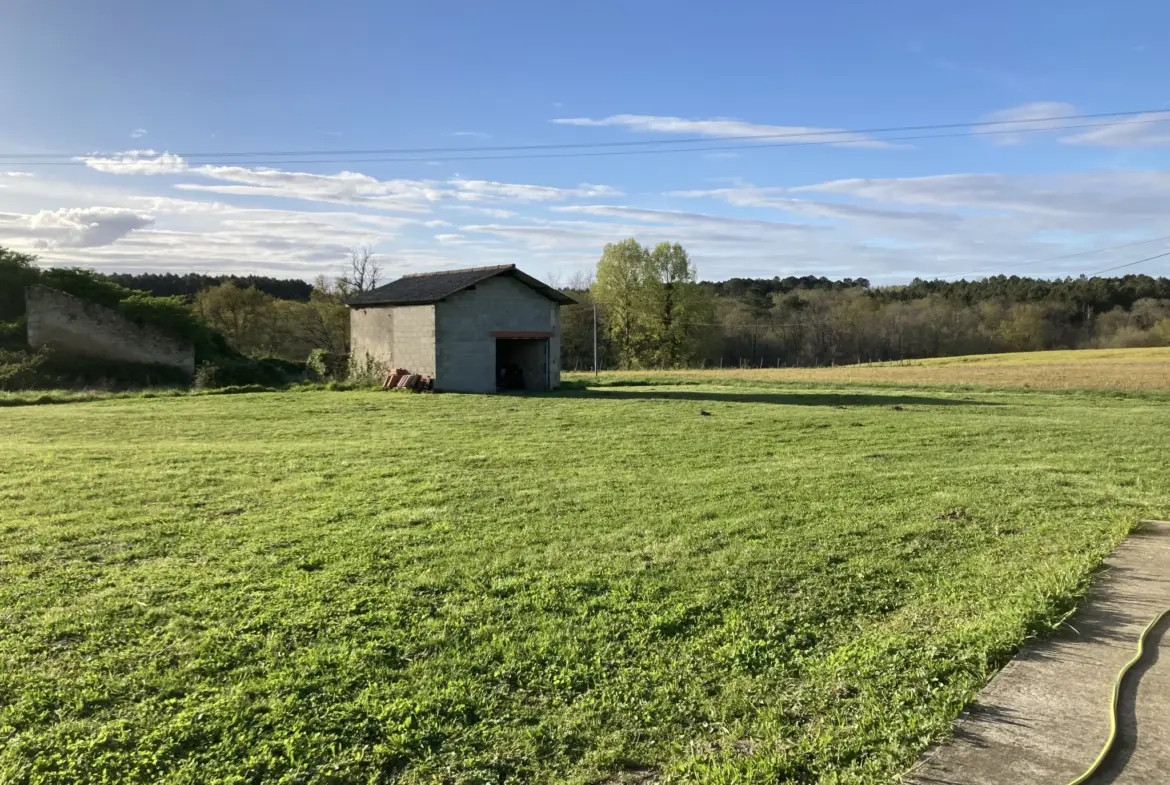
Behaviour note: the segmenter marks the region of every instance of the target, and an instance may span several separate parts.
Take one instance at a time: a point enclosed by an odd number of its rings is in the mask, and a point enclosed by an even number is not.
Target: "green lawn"
[[[1083,588],[1090,571],[1137,519],[1170,513],[1170,406],[1161,401],[1077,395],[690,386],[527,397],[318,392],[116,400],[0,409],[0,783],[732,782],[887,783],[903,771],[1026,637],[1049,627]]]

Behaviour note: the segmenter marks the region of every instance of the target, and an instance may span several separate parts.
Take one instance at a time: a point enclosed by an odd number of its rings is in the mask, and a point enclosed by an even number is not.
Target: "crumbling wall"
[[[195,368],[194,347],[177,340],[155,328],[134,323],[114,310],[82,300],[60,291],[42,286],[35,286],[25,289],[28,343],[34,348],[49,347],[64,353],[117,361],[170,366],[193,375]]]

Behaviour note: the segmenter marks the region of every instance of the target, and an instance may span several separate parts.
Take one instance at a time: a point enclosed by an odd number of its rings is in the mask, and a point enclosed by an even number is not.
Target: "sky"
[[[792,2],[345,2],[4,0],[0,10],[0,245],[34,253],[46,264],[86,266],[103,271],[260,274],[310,279],[336,273],[351,247],[372,246],[389,276],[449,268],[512,263],[543,279],[564,283],[593,268],[605,244],[633,236],[644,243],[681,242],[704,280],[813,274],[894,284],[922,278],[1015,274],[1051,277],[1095,273],[1169,250],[1170,186],[1170,51],[1161,41],[1170,25],[1170,4],[1157,0],[984,0],[976,4],[920,0]],[[1115,272],[1170,273],[1169,256]],[[898,133],[868,130],[936,126]]]

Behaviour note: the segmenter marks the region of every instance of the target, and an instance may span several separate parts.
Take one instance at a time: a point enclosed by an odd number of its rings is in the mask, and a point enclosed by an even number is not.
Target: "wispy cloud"
[[[84,156],[75,159],[98,171],[119,174],[144,174],[148,175],[181,173],[187,170],[187,163],[182,157],[164,152],[160,153],[149,149],[143,150],[129,150],[109,156],[102,155]]]
[[[1098,128],[1088,129],[1061,139],[1064,144],[1109,147],[1170,147],[1170,112],[1154,112],[1143,114],[1109,125]]]
[[[135,128],[130,132],[129,137],[135,139],[140,138],[144,136],[148,133],[146,129],[142,128]]]
[[[894,146],[889,143],[864,134],[850,132],[839,129],[752,123],[729,118],[692,119],[678,117],[626,114],[620,114],[598,119],[583,117],[558,118],[551,121],[556,124],[586,127],[622,127],[637,132],[649,132],[692,135],[700,137],[714,137],[737,138],[765,137],[770,141],[785,141],[795,143],[818,142],[850,147],[887,148]]]
[[[490,134],[478,131],[456,131],[450,133],[451,136],[456,137],[483,138],[490,138]]]
[[[378,179],[362,173],[349,171],[327,174],[225,165],[190,165],[180,156],[148,150],[132,150],[112,155],[77,158],[93,169],[113,174],[134,175],[183,174],[198,176],[217,182],[210,183],[188,182],[176,184],[176,189],[230,195],[299,199],[305,201],[357,205],[390,210],[427,211],[430,204],[445,201],[468,202],[510,202],[531,203],[622,195],[618,189],[605,185],[585,183],[570,188],[461,178],[457,176],[444,180]]]
[[[1020,145],[1035,131],[1054,130],[1068,124],[1068,120],[1059,119],[1079,115],[1077,108],[1069,103],[1048,101],[1028,103],[993,112],[979,119],[984,122],[1005,123],[1001,125],[979,126],[980,134],[1002,130],[1002,134],[990,135],[991,142],[1001,145]]]
[[[1060,143],[1069,145],[1128,148],[1170,146],[1170,111],[1144,113],[1140,115],[1093,119],[1087,123],[1098,127],[1077,129],[1074,133],[1057,137]],[[1052,134],[1035,134],[1036,131],[1059,131],[1085,122],[1073,119],[1082,113],[1073,104],[1061,102],[1032,102],[994,112],[985,116],[980,120],[995,122],[1004,121],[1004,125],[980,126],[980,132],[1003,131],[990,137],[994,143],[1004,145],[1019,145],[1031,140],[1041,138],[1052,139]]]

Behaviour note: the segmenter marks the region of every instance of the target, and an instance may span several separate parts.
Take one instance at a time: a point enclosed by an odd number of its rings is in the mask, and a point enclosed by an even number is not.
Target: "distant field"
[[[870,383],[902,385],[971,385],[1001,388],[1154,390],[1170,390],[1170,347],[1133,349],[1056,351],[939,358],[893,363],[869,364],[823,368],[792,368],[734,369],[664,372],[671,378],[790,382]],[[601,375],[607,381],[646,377],[646,372],[607,372]],[[566,380],[589,382],[593,374],[565,374]]]
[[[1170,515],[1170,406],[1115,396],[693,386],[621,388],[530,397],[318,392],[114,400],[0,408],[0,783],[660,783],[887,783],[904,771],[1027,636],[1051,627],[1075,598],[1093,568],[1138,518]]]

